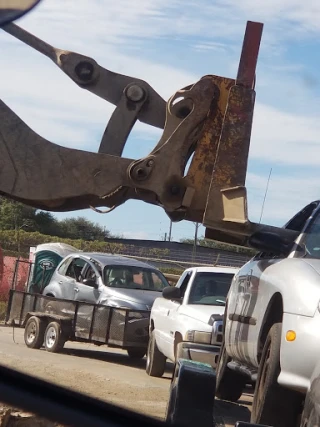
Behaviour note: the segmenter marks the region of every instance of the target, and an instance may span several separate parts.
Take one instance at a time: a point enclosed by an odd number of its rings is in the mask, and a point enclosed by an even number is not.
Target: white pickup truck
[[[222,325],[226,299],[232,280],[238,269],[229,267],[195,267],[186,269],[175,286],[165,288],[162,293],[162,297],[156,299],[152,307],[150,319],[149,342],[147,356],[146,373],[151,376],[161,377],[164,372],[167,358],[173,362],[178,358],[184,358],[206,363],[216,366],[222,340]]]
[[[251,413],[251,422],[276,427],[296,427],[299,423],[305,397],[311,386],[311,380],[315,367],[319,364],[320,346],[320,200],[309,204],[294,216],[283,228],[257,231],[249,238],[249,244],[259,251],[250,261],[243,266],[235,276],[227,297],[222,348],[217,368],[216,389],[216,396],[223,400],[238,401],[248,380],[255,382],[255,390]],[[303,423],[303,427],[319,425],[311,420],[309,424]]]

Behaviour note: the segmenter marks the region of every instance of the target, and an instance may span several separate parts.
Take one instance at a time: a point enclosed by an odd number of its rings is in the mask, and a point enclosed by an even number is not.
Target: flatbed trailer
[[[148,342],[148,330],[150,313],[146,311],[113,307],[79,301],[60,299],[33,293],[11,289],[6,314],[5,325],[24,328],[24,336],[25,344],[30,348],[40,348],[44,345],[46,350],[52,352],[60,352],[66,341],[73,341],[90,343],[125,349],[132,358],[142,358],[146,353]]]

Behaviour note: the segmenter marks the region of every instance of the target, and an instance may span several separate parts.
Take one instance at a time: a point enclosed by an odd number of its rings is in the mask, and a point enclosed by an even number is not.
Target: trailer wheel
[[[302,411],[302,403],[303,397],[298,393],[280,386],[276,381],[280,373],[280,352],[282,324],[277,322],[271,328],[268,334],[263,350],[261,360],[259,366],[257,380],[254,395],[251,417],[251,422],[261,424],[271,425],[275,427],[289,427],[296,426],[298,422],[299,416]]]
[[[156,377],[160,377],[164,374],[166,363],[166,358],[159,350],[156,343],[155,336],[155,330],[153,330],[150,335],[149,340],[147,354],[146,373],[150,376]]]
[[[245,376],[231,370],[227,365],[229,358],[226,352],[225,345],[223,341],[221,348],[217,365],[217,374],[216,396],[220,399],[229,401],[233,402],[237,402],[241,396],[245,387],[247,379]]]
[[[208,365],[192,361],[182,359],[178,359],[174,371],[170,388],[170,392],[166,415],[166,422],[173,425],[180,425],[184,427],[193,427],[198,424],[201,419],[201,427],[214,427],[213,411],[214,409],[215,388],[216,384],[214,369]]]
[[[146,352],[146,350],[145,348],[133,347],[127,349],[127,352],[130,358],[135,359],[141,359],[145,356]]]
[[[46,324],[44,320],[39,318],[35,316],[31,316],[28,320],[25,327],[24,332],[24,338],[26,346],[33,349],[40,349],[44,343],[44,339]]]
[[[56,353],[61,351],[65,343],[65,340],[60,324],[54,321],[49,323],[46,329],[44,337],[44,341],[45,349],[50,352]]]

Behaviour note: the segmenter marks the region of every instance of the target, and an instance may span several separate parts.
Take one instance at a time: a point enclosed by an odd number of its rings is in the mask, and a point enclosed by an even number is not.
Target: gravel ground
[[[66,343],[66,347],[61,354],[52,354],[42,350],[31,350],[25,346],[23,338],[23,330],[15,328],[14,335],[11,328],[0,326],[0,363],[7,366],[83,393],[162,420],[166,410],[172,369],[172,365],[168,363],[164,378],[151,378],[145,374],[145,360],[134,361],[130,359],[124,351],[95,346],[90,344]],[[219,425],[228,427],[233,426],[237,420],[249,421],[250,415],[250,407],[252,400],[250,393],[245,393],[242,397],[239,405],[221,401],[216,401],[215,414]]]

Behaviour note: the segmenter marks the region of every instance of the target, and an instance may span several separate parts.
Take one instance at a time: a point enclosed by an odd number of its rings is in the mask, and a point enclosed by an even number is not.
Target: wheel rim
[[[46,347],[50,349],[51,348],[53,347],[56,341],[57,337],[57,333],[54,327],[50,326],[52,327],[48,328],[46,335]]]
[[[270,344],[267,350],[262,369],[258,386],[257,395],[257,406],[259,409],[262,400],[265,388],[266,379],[268,374],[269,369],[270,353],[271,349]]]
[[[26,337],[28,344],[29,344],[33,343],[36,337],[36,333],[37,329],[36,325],[34,321],[30,322],[27,328],[26,335],[28,336]]]

